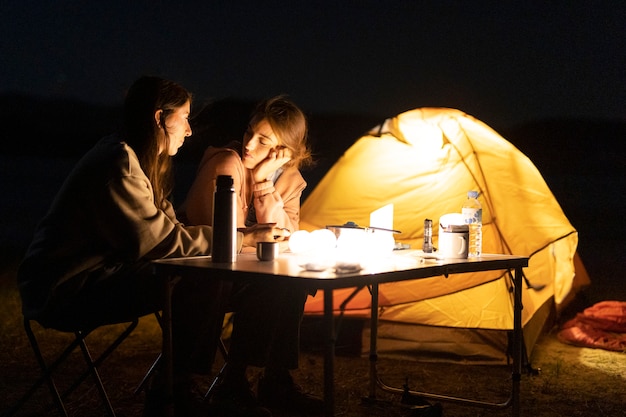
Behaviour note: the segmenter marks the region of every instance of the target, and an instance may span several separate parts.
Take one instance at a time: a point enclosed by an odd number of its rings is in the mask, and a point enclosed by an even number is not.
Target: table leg
[[[512,407],[512,416],[520,417],[520,386],[522,365],[523,345],[522,310],[522,267],[516,267],[513,279],[514,286],[513,305],[514,320],[512,348],[512,376],[511,395],[506,402],[496,403],[424,392],[409,390],[408,393],[419,397],[487,408],[496,409]],[[378,287],[374,285],[372,289],[371,333],[370,346],[370,395],[369,399],[374,399],[377,387],[389,393],[404,394],[406,389],[388,386],[378,377],[376,365],[377,361],[377,349],[376,345],[378,318],[377,312],[378,298]]]
[[[370,375],[369,399],[375,399],[378,380],[377,371],[377,340],[378,318],[378,284],[373,284],[371,287],[371,305],[370,328],[370,355],[369,353],[370,368],[369,377]]]
[[[334,370],[335,348],[335,330],[333,312],[333,289],[324,289],[324,322],[327,340],[326,341],[324,361],[324,415],[327,417],[334,417]]]
[[[523,340],[522,317],[522,311],[523,307],[522,302],[522,267],[516,267],[514,275],[514,318],[513,351],[512,393],[512,413],[514,417],[520,416],[520,385],[522,365],[522,346]]]

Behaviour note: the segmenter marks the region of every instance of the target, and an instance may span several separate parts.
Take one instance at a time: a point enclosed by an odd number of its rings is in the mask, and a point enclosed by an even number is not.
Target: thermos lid
[[[219,188],[232,188],[234,184],[234,180],[233,180],[232,176],[226,175],[218,175],[216,181],[216,187]]]

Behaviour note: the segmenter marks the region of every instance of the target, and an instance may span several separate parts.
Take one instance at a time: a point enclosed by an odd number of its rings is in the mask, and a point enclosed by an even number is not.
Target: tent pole
[[[335,341],[335,333],[333,311],[333,289],[324,289],[324,322],[327,333],[327,337],[325,350],[324,367],[324,416],[329,417],[334,416],[334,371]]]

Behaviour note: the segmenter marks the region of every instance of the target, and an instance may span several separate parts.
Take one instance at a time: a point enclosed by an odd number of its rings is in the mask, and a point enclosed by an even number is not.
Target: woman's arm
[[[206,151],[198,169],[196,176],[187,196],[184,206],[185,215],[190,224],[199,225],[212,225],[213,221],[213,203],[215,187],[215,180],[218,175],[229,175],[233,177],[235,192],[237,196],[237,223],[238,227],[243,227],[245,219],[244,213],[245,203],[242,196],[243,195],[244,171],[240,156],[233,150],[224,148],[222,149],[211,148]]]
[[[298,170],[294,169],[286,169],[277,180],[275,185],[272,181],[267,181],[253,185],[253,202],[255,209],[258,223],[275,223],[278,228],[285,228],[292,232],[299,230],[299,222],[301,198],[302,193],[306,186],[305,182]]]
[[[132,173],[115,178],[108,182],[105,188],[106,195],[96,209],[99,213],[95,213],[101,233],[118,253],[128,261],[134,261],[142,258],[153,259],[175,256],[188,256],[208,254],[210,250],[212,231],[211,227],[186,227],[177,221],[170,204],[160,210],[155,206],[150,182],[137,165]]]

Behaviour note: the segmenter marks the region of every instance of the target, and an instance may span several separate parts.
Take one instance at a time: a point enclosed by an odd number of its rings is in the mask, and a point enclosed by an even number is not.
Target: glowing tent
[[[301,211],[301,229],[309,231],[351,221],[363,226],[369,225],[369,213],[391,202],[394,206],[394,228],[401,231],[394,239],[421,249],[424,218],[433,219],[433,240],[437,246],[438,218],[444,214],[459,212],[468,190],[478,190],[483,208],[483,252],[530,256],[529,267],[524,270],[528,284],[523,287],[523,320],[526,346],[529,353],[550,313],[559,311],[571,298],[580,286],[588,284],[588,277],[576,253],[578,235],[535,166],[523,153],[485,124],[458,110],[439,108],[423,108],[406,112],[387,120],[356,141],[324,176],[305,201]],[[386,284],[380,287],[379,354],[434,360],[441,359],[492,363],[506,361],[507,331],[513,328],[511,283],[506,271],[495,271]],[[368,318],[370,299],[368,291],[362,291],[346,304],[345,315]],[[320,314],[323,310],[322,292],[308,300],[305,309],[307,314]],[[334,300],[337,310],[353,290],[336,291]]]

